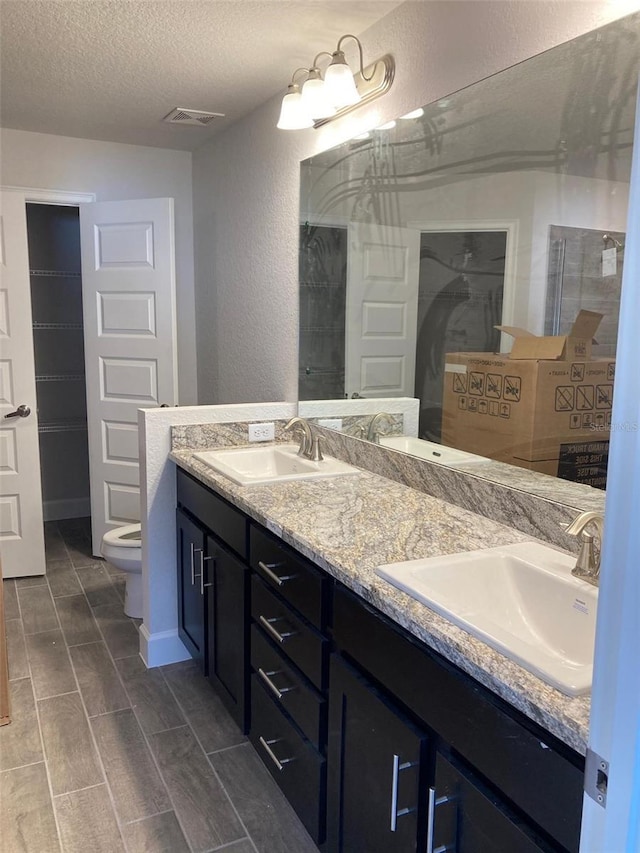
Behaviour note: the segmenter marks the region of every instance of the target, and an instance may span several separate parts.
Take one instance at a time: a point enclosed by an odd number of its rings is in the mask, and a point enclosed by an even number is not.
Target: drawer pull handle
[[[271,745],[278,743],[280,739],[265,740],[262,736],[259,736],[259,741],[279,771],[283,770],[285,765],[295,760],[294,758],[278,759],[271,748]]]
[[[204,557],[204,552],[202,548],[194,548],[193,544],[191,544],[191,559],[192,585],[194,585],[197,578],[200,578],[200,592],[203,597],[205,587],[213,586],[212,582],[204,583],[204,562],[210,560],[216,560],[213,556]],[[197,552],[200,556],[200,572],[196,574],[194,571],[194,557]]]
[[[194,542],[190,542],[190,554],[191,576],[191,586],[195,585],[195,567],[194,558],[196,549],[193,543]]]
[[[416,763],[408,762],[400,763],[400,759],[399,755],[393,754],[392,775],[391,813],[390,831],[395,833],[397,825],[397,818],[408,814],[415,811],[415,809],[405,808],[398,810],[398,786],[399,772],[417,765]]]
[[[278,642],[282,644],[299,632],[292,630],[285,632],[278,632],[272,623],[279,621],[284,617],[279,617],[267,618],[260,614],[259,619],[260,622],[266,629]]]
[[[296,689],[294,687],[278,688],[271,679],[270,677],[279,674],[282,670],[270,671],[266,672],[260,667],[257,672],[263,681],[276,696],[280,700],[282,699],[283,695]]]
[[[428,798],[428,825],[427,846],[426,853],[447,853],[447,851],[453,851],[455,848],[448,845],[441,845],[434,849],[435,815],[435,808],[441,805],[454,800],[455,798],[447,796],[443,796],[436,799],[436,789],[430,786]]]
[[[283,586],[284,583],[297,577],[296,574],[279,576],[272,570],[283,564],[281,563],[273,563],[269,564],[259,561],[258,566],[265,575],[279,586]]]
[[[213,567],[215,571],[215,556],[210,556],[204,557],[203,549],[196,549],[200,551],[200,559],[201,561],[199,578],[200,576],[200,592],[203,597],[205,588],[213,586],[213,582],[204,583],[204,565],[205,561],[213,561]]]

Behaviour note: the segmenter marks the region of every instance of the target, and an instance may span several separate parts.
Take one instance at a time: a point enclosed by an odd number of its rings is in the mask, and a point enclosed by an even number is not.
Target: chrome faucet
[[[599,581],[601,553],[604,523],[604,519],[601,513],[594,511],[585,511],[576,517],[565,529],[568,534],[580,537],[581,547],[575,566],[571,574],[598,587]],[[596,552],[593,535],[585,531],[586,526],[592,522],[598,534],[598,551]]]
[[[304,457],[312,459],[314,450],[314,444],[311,429],[308,423],[305,419],[295,416],[285,425],[284,430],[293,430],[301,435],[300,444],[298,452],[298,456]]]
[[[391,416],[385,412],[379,412],[373,416],[369,424],[366,439],[377,444],[380,444],[380,432],[377,428],[378,422],[384,418],[390,418]]]

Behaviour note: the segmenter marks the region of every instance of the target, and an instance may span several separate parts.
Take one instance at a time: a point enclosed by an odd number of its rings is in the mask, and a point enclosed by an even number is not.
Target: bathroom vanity
[[[186,450],[172,452],[177,470],[179,635],[276,780],[320,849],[328,851],[436,851],[525,853],[578,850],[589,702],[584,696],[571,700],[375,575],[376,564],[528,540],[524,534],[368,472],[321,481],[242,487],[215,473]]]

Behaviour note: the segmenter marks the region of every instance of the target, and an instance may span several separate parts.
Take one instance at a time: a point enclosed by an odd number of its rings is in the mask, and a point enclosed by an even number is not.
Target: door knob
[[[15,411],[5,415],[4,417],[5,419],[18,417],[25,418],[29,416],[32,410],[25,404],[21,404]]]

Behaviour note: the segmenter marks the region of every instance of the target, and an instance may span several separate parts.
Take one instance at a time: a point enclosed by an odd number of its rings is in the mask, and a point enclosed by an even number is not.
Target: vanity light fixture
[[[393,81],[395,66],[393,57],[387,54],[368,66],[364,66],[362,45],[356,36],[347,33],[339,39],[336,49],[332,54],[324,51],[317,54],[310,68],[299,68],[294,72],[282,105],[277,127],[281,129],[300,129],[313,126],[318,127],[349,112],[361,104],[367,103],[388,91]],[[359,70],[354,74],[346,61],[343,44],[346,39],[355,39],[359,54]],[[331,60],[323,75],[317,63],[325,55]],[[302,84],[295,79],[301,72],[307,77]]]
[[[332,55],[330,64],[325,73],[325,85],[330,96],[338,109],[358,104],[362,99],[355,82],[352,72],[346,61],[345,55],[341,47],[343,40],[351,36],[345,35],[339,40],[336,50]],[[360,60],[360,73],[364,75],[362,46],[357,38],[353,37],[358,44]]]
[[[304,109],[302,103],[302,97],[299,85],[292,78],[292,82],[288,86],[287,93],[283,98],[280,115],[277,125],[279,129],[295,130],[308,128],[313,126],[313,121],[310,115]],[[294,72],[294,79],[297,72]],[[306,71],[306,69],[297,69],[301,70]]]
[[[396,125],[396,124],[395,120],[391,120],[377,127],[376,130],[386,130],[393,129]]]
[[[328,119],[336,115],[337,110],[333,98],[330,93],[319,69],[316,64],[322,53],[314,58],[313,66],[309,69],[307,79],[302,86],[301,103],[304,112],[315,119]]]

